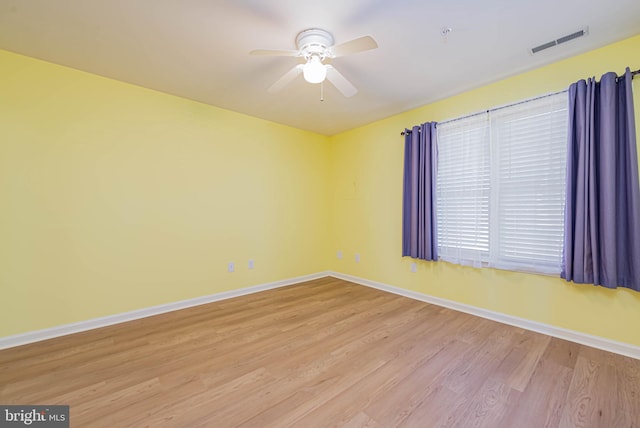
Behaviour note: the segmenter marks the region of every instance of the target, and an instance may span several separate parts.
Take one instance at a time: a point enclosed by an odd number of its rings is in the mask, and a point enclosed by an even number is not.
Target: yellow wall
[[[327,270],[328,264],[328,138],[0,50],[0,337],[5,336]],[[228,261],[236,262],[236,273],[226,273]],[[248,259],[255,258],[255,270],[247,270]]]
[[[640,36],[328,138],[0,50],[0,337],[332,269],[336,271],[479,307],[640,346],[640,293],[569,283],[553,277],[421,262],[416,273],[409,272],[410,259],[401,258],[402,129],[425,121],[442,120],[563,89],[576,79],[640,66]],[[228,261],[236,261],[236,273],[225,272]],[[257,267],[250,271],[245,265],[252,257]],[[636,96],[636,113],[640,118],[640,96]],[[636,94],[640,93],[640,79],[634,80]],[[355,264],[354,253],[361,253],[362,261]],[[337,250],[345,252],[342,260],[335,259]]]
[[[427,121],[439,121],[564,89],[572,82],[591,76],[599,76],[608,71],[623,72],[625,67],[640,68],[640,35],[616,44],[522,74],[335,136],[331,140],[331,245],[332,269],[339,272],[527,319],[640,346],[640,293],[622,289],[611,290],[601,287],[568,283],[558,278],[488,269],[477,269],[440,262],[418,262],[418,273],[410,273],[411,258],[401,258],[401,228],[403,140],[399,133],[405,128]],[[637,127],[640,131],[640,79],[635,78]],[[338,260],[335,254],[339,250],[344,251],[344,259]],[[361,253],[361,263],[355,263],[354,253]]]

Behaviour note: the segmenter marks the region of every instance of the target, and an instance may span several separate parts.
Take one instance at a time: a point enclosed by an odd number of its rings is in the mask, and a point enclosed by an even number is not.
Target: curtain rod
[[[528,102],[563,93],[568,91],[567,89],[557,92],[548,94],[525,100],[502,106],[494,108],[481,111],[456,118],[440,122],[437,124],[442,124],[452,122],[471,117],[478,115],[487,113]],[[640,74],[640,69],[631,72],[632,80],[635,76]],[[402,136],[412,132],[412,130],[408,129],[405,131],[403,131],[399,134]]]
[[[459,117],[439,122],[437,122],[438,125],[453,122],[475,116],[492,112],[506,108],[529,102],[560,94],[568,91],[568,89],[560,91],[539,96],[497,107],[473,113]],[[400,135],[404,135],[413,131],[408,128],[406,131],[402,131]]]

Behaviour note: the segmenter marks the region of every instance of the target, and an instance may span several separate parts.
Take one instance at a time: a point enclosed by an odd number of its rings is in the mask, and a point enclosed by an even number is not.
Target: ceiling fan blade
[[[375,40],[370,36],[365,36],[337,45],[333,46],[331,49],[335,57],[343,56],[359,52],[377,48],[378,46]]]
[[[279,56],[297,56],[299,55],[299,51],[295,50],[272,50],[256,49],[258,50],[253,50],[248,53],[251,55],[258,55]]]
[[[326,65],[327,71],[327,78],[344,96],[348,98],[354,96],[358,91],[356,87],[352,84],[339,72],[331,65]]]
[[[267,91],[271,93],[275,93],[281,90],[295,79],[302,72],[303,66],[302,64],[298,64],[287,72],[271,86]]]

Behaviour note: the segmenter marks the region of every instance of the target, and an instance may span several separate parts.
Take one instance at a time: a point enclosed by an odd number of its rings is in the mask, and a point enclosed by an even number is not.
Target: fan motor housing
[[[296,44],[299,50],[304,53],[305,56],[309,56],[315,54],[324,57],[328,57],[330,54],[329,47],[334,46],[334,40],[332,35],[328,32],[321,29],[314,28],[301,31],[296,38]]]

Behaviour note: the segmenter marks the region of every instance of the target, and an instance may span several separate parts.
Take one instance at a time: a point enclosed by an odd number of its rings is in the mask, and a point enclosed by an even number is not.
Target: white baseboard
[[[336,272],[329,272],[330,276],[406,297],[480,317],[566,340],[633,358],[640,359],[640,347],[633,345],[558,327],[484,309],[453,301],[424,294],[353,276]]]
[[[94,329],[178,310],[209,303],[241,296],[321,278],[329,276],[329,272],[320,272],[318,273],[282,280],[214,294],[131,311],[127,312],[49,328],[0,338],[0,349],[4,349]]]
[[[473,315],[592,347],[637,359],[640,359],[640,347],[633,345],[533,321],[468,305],[461,303],[408,290],[382,283],[336,272],[328,271],[248,287],[151,307],[54,327],[0,338],[0,349],[4,349],[121,323],[164,313],[277,288],[330,276],[406,297]]]

